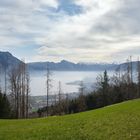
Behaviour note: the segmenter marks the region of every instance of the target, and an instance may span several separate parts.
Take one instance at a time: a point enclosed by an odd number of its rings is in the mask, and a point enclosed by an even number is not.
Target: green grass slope
[[[132,100],[134,101],[130,101],[110,106],[104,108],[86,112],[72,115],[69,115],[57,117],[53,117],[37,119],[21,120],[0,120],[0,140],[140,140],[140,100]]]

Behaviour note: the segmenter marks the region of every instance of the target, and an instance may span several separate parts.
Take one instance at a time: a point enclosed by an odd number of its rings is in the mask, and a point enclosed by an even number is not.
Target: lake
[[[62,91],[63,93],[67,93],[78,92],[79,88],[79,85],[80,81],[84,81],[84,84],[88,86],[88,88],[92,87],[96,81],[96,78],[98,75],[103,73],[103,71],[53,71],[51,76],[52,82],[51,94],[58,94],[58,85],[59,81],[61,81],[61,85]],[[30,79],[31,95],[46,95],[46,76],[45,78],[46,72],[44,71],[42,72],[34,72],[30,73]],[[113,74],[111,73],[113,72],[109,72],[109,75]]]

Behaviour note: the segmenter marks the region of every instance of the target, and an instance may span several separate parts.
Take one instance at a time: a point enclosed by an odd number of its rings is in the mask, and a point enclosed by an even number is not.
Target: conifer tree
[[[11,113],[10,106],[10,104],[6,95],[7,94],[2,94],[0,90],[0,118],[5,119],[5,118],[9,118]]]

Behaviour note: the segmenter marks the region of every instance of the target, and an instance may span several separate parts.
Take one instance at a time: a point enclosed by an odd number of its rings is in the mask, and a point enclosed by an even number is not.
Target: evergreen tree
[[[101,83],[101,90],[103,97],[103,104],[104,106],[108,104],[107,98],[109,86],[109,78],[106,70],[105,69],[104,73]]]
[[[6,95],[7,94],[2,94],[0,90],[0,118],[4,118],[2,119],[7,118],[9,118],[11,113],[10,108],[10,104]]]
[[[84,93],[85,91],[85,87],[83,81],[81,81],[79,91],[78,105],[78,110],[79,112],[87,110],[86,109],[86,105]]]

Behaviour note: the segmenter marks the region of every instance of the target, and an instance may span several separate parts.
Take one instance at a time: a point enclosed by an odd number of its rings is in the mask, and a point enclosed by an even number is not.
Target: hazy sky
[[[26,61],[59,61],[63,59],[75,62],[111,62],[115,61],[119,62],[127,59],[129,55],[131,55],[136,58],[137,58],[140,53],[140,0],[0,0],[0,51],[9,51],[19,58],[25,58]]]

